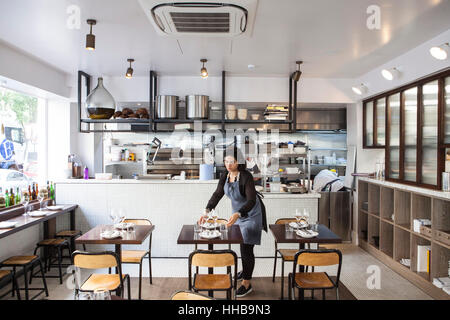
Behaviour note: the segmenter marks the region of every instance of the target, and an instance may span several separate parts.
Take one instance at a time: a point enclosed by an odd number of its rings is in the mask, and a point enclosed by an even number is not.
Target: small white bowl
[[[251,114],[251,119],[254,120],[259,120],[260,116],[260,114]]]

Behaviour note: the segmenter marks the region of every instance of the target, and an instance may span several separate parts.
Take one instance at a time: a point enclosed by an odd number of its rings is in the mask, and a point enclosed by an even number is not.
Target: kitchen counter
[[[56,181],[56,200],[57,204],[74,203],[79,205],[77,212],[77,229],[85,232],[100,224],[112,224],[109,215],[112,208],[125,210],[127,218],[147,218],[156,226],[153,236],[153,242],[152,255],[160,258],[175,257],[187,257],[194,247],[177,245],[177,238],[182,226],[186,224],[194,224],[203,212],[207,203],[217,186],[218,180],[205,181],[193,180],[139,180],[127,179],[106,181],[102,180],[71,180]],[[317,221],[318,211],[318,201],[321,195],[317,193],[300,194],[278,193],[265,193],[263,201],[266,208],[268,224],[273,224],[279,218],[294,217],[296,210],[308,209],[313,222]],[[270,233],[263,232],[261,245],[255,247],[255,253],[257,257],[273,257],[274,249],[274,240]],[[219,217],[228,219],[232,213],[231,202],[225,195],[215,209]],[[89,245],[88,250],[112,249],[113,248]],[[67,222],[61,221],[56,223],[58,228],[67,228]],[[237,246],[233,246],[233,250],[239,251]]]

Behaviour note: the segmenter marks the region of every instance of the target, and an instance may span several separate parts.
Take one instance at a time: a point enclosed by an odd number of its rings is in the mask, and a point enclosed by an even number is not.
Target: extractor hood
[[[163,36],[170,36],[178,38],[187,37],[232,37],[246,35],[251,35],[258,0],[232,0],[225,2],[219,2],[211,0],[205,0],[197,2],[173,1],[139,0],[139,1],[147,16],[158,33]]]

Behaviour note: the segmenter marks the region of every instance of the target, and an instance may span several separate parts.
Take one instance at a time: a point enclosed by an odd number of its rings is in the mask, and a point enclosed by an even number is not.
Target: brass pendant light
[[[130,58],[126,60],[130,63],[130,65],[128,69],[127,69],[125,77],[128,79],[131,79],[133,74],[133,70],[134,71],[132,67],[131,68],[131,63],[134,62],[134,59]]]
[[[208,78],[208,72],[204,65],[207,61],[207,59],[203,59],[199,60],[201,61],[203,65],[202,64],[201,73],[201,77],[204,79]]]
[[[92,26],[95,25],[96,25],[96,20],[92,19],[88,19],[86,23],[90,25],[90,33],[86,35],[86,49],[91,51],[95,50],[95,35],[92,34]]]

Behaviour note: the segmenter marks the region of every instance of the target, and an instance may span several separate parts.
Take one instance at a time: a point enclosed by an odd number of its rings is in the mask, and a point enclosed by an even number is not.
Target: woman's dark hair
[[[238,163],[238,171],[245,171],[247,167],[246,166],[246,160],[243,155],[240,149],[235,146],[230,146],[225,149],[223,160],[225,160],[225,157],[230,156],[232,156]]]

